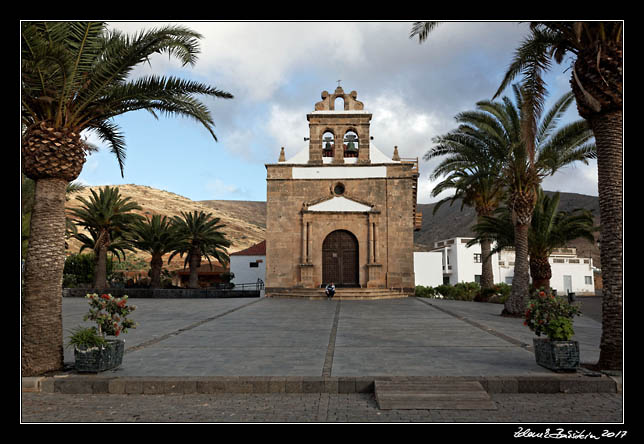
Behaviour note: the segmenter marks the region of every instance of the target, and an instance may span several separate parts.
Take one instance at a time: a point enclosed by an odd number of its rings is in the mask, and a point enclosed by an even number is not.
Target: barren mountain
[[[258,201],[207,200],[197,201],[169,192],[141,185],[120,185],[119,189],[122,195],[130,197],[142,207],[141,214],[148,215],[160,214],[169,216],[180,215],[180,211],[189,212],[199,210],[209,212],[226,224],[224,230],[233,244],[229,251],[230,253],[247,248],[265,239],[266,221],[266,202]],[[462,209],[459,200],[452,205],[445,204],[433,215],[434,204],[418,204],[418,210],[423,213],[422,229],[414,233],[415,251],[426,251],[432,248],[434,242],[458,236],[469,237],[473,235],[471,227],[475,222],[476,215],[473,209],[467,206]],[[599,209],[597,197],[570,193],[561,193],[559,211],[570,211],[576,208],[585,208],[591,210],[595,216],[595,223],[599,226]],[[576,247],[580,256],[591,256],[596,266],[600,267],[599,250],[596,244],[592,244],[582,239],[570,242],[569,246]],[[91,193],[88,188],[72,196],[66,205],[70,208],[80,204],[76,199],[77,195],[88,197]],[[183,260],[177,256],[168,268],[172,269],[183,268]],[[69,252],[78,253],[80,243],[72,239],[69,243]],[[137,253],[137,257],[149,262],[148,253]]]
[[[157,214],[169,216],[179,216],[181,212],[203,211],[210,213],[215,217],[219,217],[225,225],[223,230],[233,245],[227,250],[231,253],[245,249],[265,239],[265,203],[260,202],[263,211],[251,211],[254,202],[242,202],[232,205],[224,201],[195,201],[171,192],[140,185],[129,184],[118,186],[121,195],[130,198],[141,206],[142,210],[136,213],[149,216]],[[98,192],[100,187],[89,187],[71,195],[66,207],[71,208],[80,206],[81,202],[77,200],[78,195],[88,199],[91,195],[90,188]],[[68,241],[69,253],[78,253],[80,246],[80,242],[72,239]],[[183,259],[176,256],[170,265],[169,269],[183,268]],[[142,252],[137,252],[136,257],[149,262],[150,258],[149,254]],[[164,260],[164,267],[167,267],[167,256]]]
[[[435,204],[419,204],[418,209],[423,215],[422,229],[414,234],[415,251],[427,251],[432,248],[434,242],[455,237],[472,237],[473,233],[471,228],[476,222],[476,214],[473,208],[465,206],[461,209],[461,201],[457,200],[450,207],[449,202],[442,205],[434,215],[433,212]],[[594,216],[595,226],[599,226],[599,206],[597,197],[572,193],[566,193],[560,192],[559,211],[570,211],[580,208],[590,210]],[[600,267],[599,249],[596,243],[592,244],[584,239],[577,239],[570,242],[568,246],[577,248],[577,255],[585,257],[591,256],[595,266]],[[600,235],[596,232],[595,239]],[[554,193],[545,192],[550,195]]]

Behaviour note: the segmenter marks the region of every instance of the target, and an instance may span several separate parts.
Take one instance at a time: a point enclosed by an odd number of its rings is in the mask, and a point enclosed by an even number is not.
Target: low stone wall
[[[121,297],[126,295],[130,298],[156,298],[160,299],[195,298],[251,298],[260,296],[260,292],[255,290],[204,289],[158,289],[136,288],[109,288],[101,290],[81,288],[63,288],[63,297],[84,297],[88,294],[94,293],[103,294],[110,294],[115,297]]]

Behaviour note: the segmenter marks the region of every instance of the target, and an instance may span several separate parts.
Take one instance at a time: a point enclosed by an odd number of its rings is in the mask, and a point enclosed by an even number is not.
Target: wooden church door
[[[333,281],[337,287],[350,287],[359,285],[358,270],[358,242],[354,235],[347,231],[343,230],[338,230],[329,234],[323,242],[323,284],[326,285]]]

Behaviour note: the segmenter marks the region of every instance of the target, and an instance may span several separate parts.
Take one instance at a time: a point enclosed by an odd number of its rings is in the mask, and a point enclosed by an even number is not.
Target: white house
[[[473,238],[458,237],[433,243],[435,248],[430,252],[414,254],[414,269],[416,277],[416,285],[435,286],[442,284],[448,284],[453,285],[460,282],[480,282],[482,271],[482,262],[480,244],[476,244],[469,248],[465,245]],[[575,248],[561,248],[555,250],[549,258],[552,274],[550,285],[561,294],[572,292],[579,294],[594,294],[594,269],[591,258],[578,257]],[[492,263],[494,282],[511,284],[514,273],[514,250],[504,250],[492,256]],[[437,268],[441,271],[441,277],[437,277]],[[440,263],[438,263],[437,255],[440,255]]]
[[[234,274],[234,278],[231,281],[237,286],[243,284],[255,284],[260,280],[264,284],[266,275],[266,241],[263,241],[246,249],[230,254],[230,272]],[[260,296],[264,296],[263,284]]]
[[[442,256],[441,252],[431,252],[414,252],[414,262],[415,284],[417,286],[422,286],[433,287],[441,285],[443,283],[442,260]]]
[[[595,292],[594,274],[595,268],[593,267],[592,258],[588,258],[578,257],[575,248],[558,248],[550,255],[549,260],[551,267],[552,276],[550,280],[550,286],[560,294],[565,294],[569,292],[573,292],[577,294],[587,294]],[[500,253],[500,257],[497,259],[499,274],[501,277],[500,282],[505,282],[511,285],[514,272],[514,251],[510,250],[505,250]]]

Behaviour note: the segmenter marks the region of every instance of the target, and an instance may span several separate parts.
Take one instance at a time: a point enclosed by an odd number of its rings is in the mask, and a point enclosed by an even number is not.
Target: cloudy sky
[[[144,111],[122,115],[116,120],[126,136],[127,154],[123,179],[115,158],[106,147],[88,158],[78,181],[90,185],[139,184],[165,190],[196,200],[222,199],[262,201],[266,199],[265,163],[276,163],[282,145],[288,158],[307,146],[308,128],[306,114],[312,111],[323,90],[333,92],[339,81],[345,92],[357,91],[357,97],[373,115],[370,130],[375,145],[386,154],[392,154],[394,145],[398,146],[401,157],[421,157],[432,146],[431,139],[454,128],[456,113],[475,108],[476,101],[492,98],[500,83],[514,51],[527,32],[528,24],[512,22],[450,22],[439,25],[424,44],[409,38],[412,22],[180,22],[203,35],[200,56],[195,66],[184,68],[166,56],[155,57],[134,71],[133,77],[152,74],[181,76],[206,83],[233,94],[233,100],[205,99],[213,114],[217,143],[200,124],[191,120],[159,116],[159,121]],[[576,164],[545,180],[543,186],[547,190],[597,195],[596,162],[587,165]],[[548,79],[549,104],[569,89],[568,63],[554,66]],[[421,160],[419,204],[438,200],[429,196],[433,186],[428,177],[436,163]],[[109,25],[130,33],[164,25],[160,22],[114,22]],[[566,117],[571,120],[579,118],[574,105]]]

